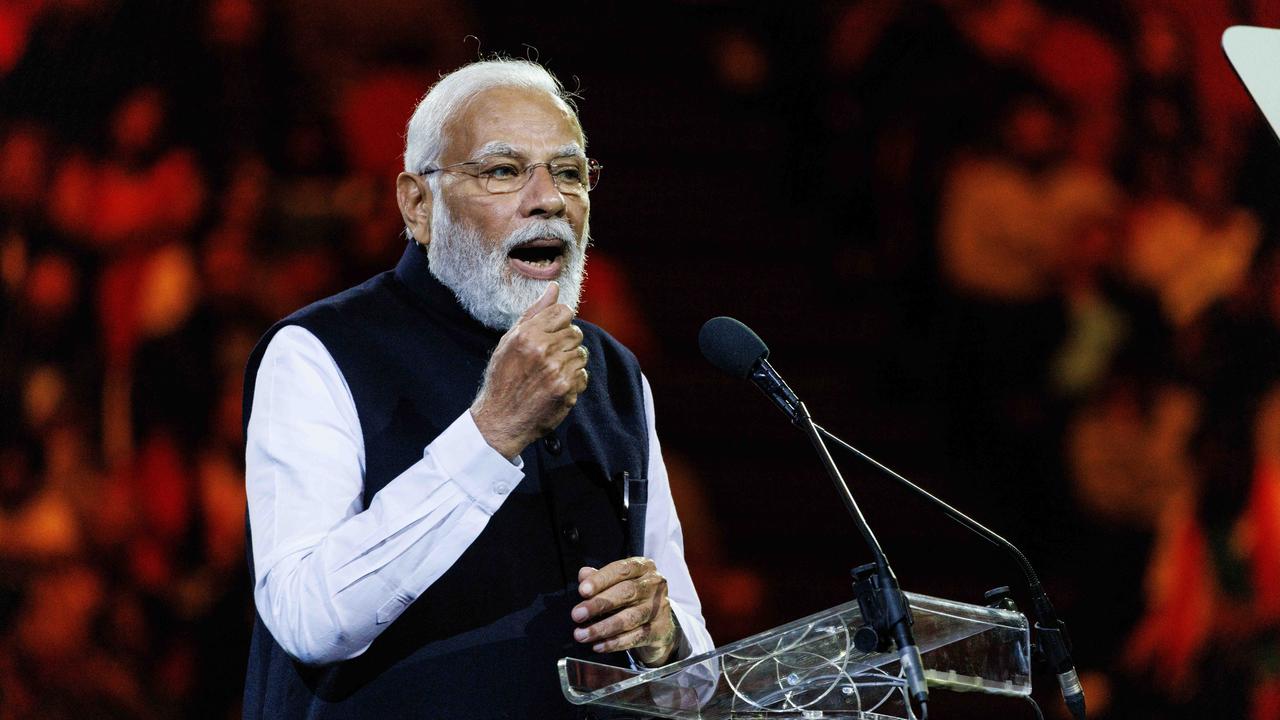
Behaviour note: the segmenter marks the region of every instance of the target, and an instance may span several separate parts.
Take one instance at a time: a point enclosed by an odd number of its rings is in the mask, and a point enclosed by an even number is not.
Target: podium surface
[[[569,658],[558,661],[562,690],[571,703],[598,705],[662,718],[714,720],[724,718],[864,718],[868,720],[913,719],[896,653],[864,653],[854,646],[854,634],[863,624],[857,602],[850,602],[664,667],[636,670]],[[906,593],[914,618],[914,631],[929,687],[1024,697],[1031,692],[1030,640],[1027,619],[1020,613]]]

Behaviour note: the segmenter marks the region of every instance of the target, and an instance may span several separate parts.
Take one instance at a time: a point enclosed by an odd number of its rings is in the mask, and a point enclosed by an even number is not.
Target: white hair
[[[573,94],[565,90],[560,81],[538,63],[526,60],[496,58],[466,65],[442,77],[419,102],[407,125],[404,167],[406,172],[421,173],[438,161],[443,149],[443,131],[446,124],[478,94],[494,87],[516,87],[542,91],[553,97],[578,122],[576,110],[573,104]]]
[[[438,173],[426,176],[434,197],[428,251],[430,272],[454,293],[463,307],[483,324],[502,331],[512,326],[524,311],[541,296],[548,283],[512,273],[507,264],[510,251],[519,245],[541,237],[557,237],[564,244],[558,301],[576,310],[585,273],[586,251],[590,241],[588,219],[583,218],[582,239],[578,240],[565,218],[534,218],[503,239],[484,238],[478,230],[452,218],[440,190]],[[407,125],[404,171],[419,174],[439,163],[444,150],[444,130],[448,123],[467,107],[468,103],[483,91],[500,87],[523,88],[546,93],[572,117],[582,138],[580,152],[585,152],[585,140],[571,94],[547,69],[533,61],[496,58],[469,64],[441,78],[420,100]],[[412,231],[406,227],[406,236],[413,241]]]

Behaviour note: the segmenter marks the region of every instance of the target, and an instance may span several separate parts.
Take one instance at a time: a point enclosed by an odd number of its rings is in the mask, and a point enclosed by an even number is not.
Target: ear
[[[425,247],[430,241],[433,196],[428,182],[423,176],[402,171],[398,176],[396,182],[396,193],[397,201],[405,226],[410,229],[416,242]]]

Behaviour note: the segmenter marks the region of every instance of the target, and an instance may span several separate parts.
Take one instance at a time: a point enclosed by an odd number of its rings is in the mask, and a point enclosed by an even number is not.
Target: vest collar
[[[451,323],[459,325],[495,341],[502,333],[479,322],[462,307],[453,291],[444,285],[430,272],[427,249],[411,240],[407,245],[394,272],[396,278],[416,298],[421,301],[427,311]]]

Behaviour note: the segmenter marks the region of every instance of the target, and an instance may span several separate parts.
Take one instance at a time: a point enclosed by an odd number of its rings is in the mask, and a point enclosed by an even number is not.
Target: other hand
[[[651,558],[631,557],[611,563],[600,569],[584,567],[579,570],[579,593],[585,599],[571,610],[573,620],[583,626],[574,631],[575,640],[591,644],[594,651],[602,653],[629,650],[644,664],[654,666],[666,663],[679,642],[680,632],[668,599],[667,581],[657,570]]]

